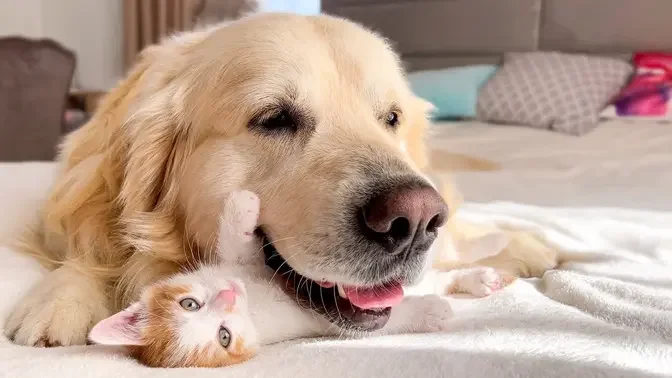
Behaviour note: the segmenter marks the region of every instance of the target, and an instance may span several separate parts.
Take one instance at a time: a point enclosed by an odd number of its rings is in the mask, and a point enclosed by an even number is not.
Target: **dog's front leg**
[[[11,313],[5,328],[6,335],[15,342],[22,345],[46,347],[85,344],[88,332],[92,326],[109,315],[108,300],[105,291],[105,286],[100,280],[83,274],[77,269],[67,266],[62,266],[50,272],[28,292]]]

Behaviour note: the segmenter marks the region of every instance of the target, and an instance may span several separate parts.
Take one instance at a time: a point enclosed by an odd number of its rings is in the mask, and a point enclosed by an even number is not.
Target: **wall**
[[[16,34],[35,38],[46,37],[53,38],[76,53],[78,62],[74,85],[85,89],[106,90],[113,86],[123,76],[123,0],[0,0],[0,36]],[[280,11],[313,14],[319,13],[321,0],[261,0],[263,11]]]
[[[23,35],[30,37],[40,37],[42,33],[41,16],[42,12],[41,8],[43,0],[0,0],[0,35],[16,34],[18,32]]]
[[[320,0],[262,0],[262,10],[268,11],[272,11],[293,12],[303,14],[316,14],[320,12]]]
[[[55,39],[76,52],[78,61],[78,69],[75,76],[76,84],[87,89],[107,89],[114,85],[123,74],[123,0],[43,0],[42,9],[43,35]]]
[[[75,85],[87,89],[98,89],[103,90],[111,88],[123,74],[123,52],[122,48],[123,32],[123,13],[121,0],[0,0],[0,35],[21,35],[34,38],[49,37],[59,42],[76,53],[78,62],[77,71],[75,75]]]

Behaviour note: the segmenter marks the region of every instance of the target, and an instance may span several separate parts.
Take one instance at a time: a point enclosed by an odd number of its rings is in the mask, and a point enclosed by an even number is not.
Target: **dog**
[[[458,205],[459,196],[450,183],[438,190],[422,172],[428,164],[423,137],[428,126],[427,113],[432,106],[411,93],[398,57],[382,38],[354,22],[323,15],[260,14],[180,35],[144,50],[128,76],[103,99],[89,123],[68,135],[60,148],[60,172],[42,209],[40,223],[28,230],[19,247],[52,269],[15,307],[5,328],[8,336],[21,345],[48,346],[84,344],[90,327],[134,300],[144,286],[168,275],[214,259],[219,206],[228,193],[242,188],[256,192],[262,201],[259,235],[264,241],[264,251],[286,287],[300,300],[320,293],[322,301],[307,301],[318,314],[335,312],[337,285],[366,289],[412,284],[433,263],[428,253],[442,226],[459,235],[460,223],[447,223]],[[520,275],[539,273],[551,265],[534,244],[514,243],[489,263]],[[390,310],[353,307],[340,313],[339,327],[368,331],[384,325]]]

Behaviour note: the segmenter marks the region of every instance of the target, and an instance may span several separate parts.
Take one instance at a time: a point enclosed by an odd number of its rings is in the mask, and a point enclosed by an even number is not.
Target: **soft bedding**
[[[467,201],[484,202],[501,200],[543,206],[593,207],[597,206],[672,211],[672,125],[642,121],[615,120],[602,123],[591,133],[578,137],[519,126],[494,126],[478,122],[444,122],[436,125],[433,137],[429,138],[430,145],[439,151],[443,150],[491,160],[502,166],[501,170],[493,172],[460,172],[453,175]]]
[[[505,171],[455,175],[469,201],[457,215],[476,222],[492,222],[532,229],[562,249],[565,261],[559,269],[547,272],[542,279],[521,280],[485,299],[451,298],[456,314],[453,331],[443,334],[391,336],[361,340],[296,341],[269,347],[258,357],[240,366],[211,370],[162,370],[145,368],[124,357],[120,351],[97,346],[39,349],[14,346],[0,337],[0,376],[18,377],[78,376],[83,377],[217,377],[475,377],[651,377],[672,375],[672,219],[672,214],[655,209],[671,209],[668,189],[654,189],[670,181],[660,132],[645,128],[635,132],[614,126],[612,133],[628,138],[618,143],[614,138],[602,144],[596,141],[579,143],[583,138],[554,139],[538,134],[508,135],[501,129],[474,124],[463,127],[440,126],[433,141],[436,147],[452,149],[457,146],[503,163]],[[55,166],[48,164],[0,164],[0,245],[30,220],[52,177]],[[1,324],[16,301],[44,272],[36,263],[0,246],[0,288],[6,297],[0,304]],[[630,155],[609,154],[597,149],[599,145]],[[567,207],[520,205],[511,201],[545,205],[574,205]],[[636,154],[640,142],[651,155]],[[531,148],[517,149],[525,143],[532,143]],[[508,202],[486,202],[499,198]],[[625,209],[642,207],[650,210]]]

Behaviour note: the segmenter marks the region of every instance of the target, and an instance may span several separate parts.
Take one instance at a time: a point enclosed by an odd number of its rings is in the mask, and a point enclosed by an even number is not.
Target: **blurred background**
[[[65,134],[81,126],[92,115],[100,98],[119,81],[142,49],[171,34],[222,21],[236,19],[249,12],[293,12],[303,14],[327,13],[350,19],[381,33],[401,56],[413,92],[434,105],[433,137],[429,140],[433,169],[440,172],[470,171],[455,178],[472,200],[522,200],[528,203],[621,205],[624,197],[631,206],[661,207],[659,199],[668,198],[663,182],[672,163],[668,140],[672,137],[665,125],[672,121],[672,41],[672,0],[195,0],[0,0],[0,161],[53,161],[58,143]],[[477,160],[465,166],[456,166],[449,153],[463,153]],[[507,180],[506,185],[483,185],[485,178]],[[539,188],[533,194],[522,189]]]
[[[125,66],[124,62],[132,59],[132,53],[125,57],[124,52],[124,38],[133,38],[136,31],[142,33],[143,26],[153,31],[153,39],[157,39],[157,33],[169,33],[176,29],[187,29],[191,27],[194,18],[198,17],[197,12],[206,9],[213,14],[202,15],[210,20],[214,20],[237,16],[239,9],[252,6],[257,1],[243,0],[59,0],[0,0],[0,36],[16,35],[32,38],[51,38],[76,53],[77,65],[73,81],[73,86],[88,90],[107,90],[123,75]],[[258,4],[261,11],[283,11],[307,14],[315,14],[320,12],[320,0],[261,0]],[[136,17],[142,19],[131,26],[128,21]],[[164,28],[157,26],[163,22]],[[176,21],[184,18],[186,22]]]
[[[187,31],[203,25],[236,19],[249,12],[292,12],[302,14],[318,14],[321,0],[0,0],[0,126],[0,161],[48,161],[55,157],[56,147],[62,136],[84,124],[91,116],[98,102],[123,76],[141,50],[176,32]]]

